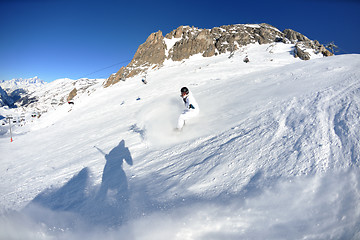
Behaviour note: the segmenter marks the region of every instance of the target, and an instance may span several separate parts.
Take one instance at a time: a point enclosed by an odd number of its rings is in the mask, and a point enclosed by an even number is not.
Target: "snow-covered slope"
[[[94,91],[94,88],[100,87],[104,79],[91,79],[83,78],[76,80],[66,78],[62,79],[58,79],[52,82],[47,84],[33,93],[28,97],[38,99],[34,104],[28,104],[27,108],[31,108],[42,113],[53,110],[53,108],[57,108],[58,106],[68,102],[67,98],[73,89],[77,89],[78,95],[74,98],[76,99],[83,94],[87,95]]]
[[[100,239],[356,239],[360,238],[360,152],[359,148],[360,128],[360,55],[346,55],[303,61],[290,57],[288,46],[281,43],[268,45],[251,45],[236,52],[231,59],[224,55],[208,58],[194,56],[183,62],[165,62],[163,69],[149,71],[147,77],[148,84],[143,84],[139,76],[106,88],[99,88],[90,95],[83,95],[74,106],[62,105],[28,125],[25,135],[20,127],[15,130],[14,142],[10,143],[8,135],[0,137],[0,153],[2,160],[0,167],[0,205],[3,210],[0,220],[0,238],[35,239]],[[173,133],[173,128],[183,105],[178,91],[183,86],[189,86],[201,107],[200,117],[186,124],[182,134]],[[242,62],[246,54],[250,60],[249,64]]]

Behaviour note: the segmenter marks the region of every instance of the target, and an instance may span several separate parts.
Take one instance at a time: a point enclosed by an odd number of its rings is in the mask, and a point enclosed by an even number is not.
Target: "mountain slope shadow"
[[[71,228],[74,227],[73,221],[79,221],[85,224],[98,225],[109,227],[121,225],[126,219],[129,203],[129,192],[127,178],[122,166],[124,160],[131,166],[133,162],[129,149],[125,145],[125,141],[123,140],[107,154],[103,153],[99,148],[98,150],[105,155],[106,162],[102,177],[102,182],[99,191],[91,191],[88,168],[84,168],[62,187],[58,189],[54,189],[46,190],[39,194],[25,207],[24,212],[29,214],[33,218],[51,225],[57,224],[58,221],[49,220],[49,210],[53,216],[57,217],[66,215],[67,219],[72,218],[67,227]],[[38,214],[39,210],[44,214]]]

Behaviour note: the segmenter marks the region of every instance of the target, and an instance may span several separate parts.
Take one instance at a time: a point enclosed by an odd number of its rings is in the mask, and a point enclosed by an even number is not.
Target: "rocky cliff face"
[[[110,76],[104,84],[107,87],[120,81],[138,74],[144,72],[151,67],[159,67],[166,59],[170,59],[174,61],[180,61],[196,54],[202,54],[203,57],[208,57],[229,52],[233,52],[244,46],[253,43],[265,44],[276,42],[282,42],[288,44],[294,44],[294,56],[306,60],[310,59],[309,49],[316,53],[320,53],[326,56],[333,55],[327,50],[317,40],[313,41],[299,33],[288,28],[282,32],[270,25],[266,24],[239,24],[217,27],[210,29],[202,29],[186,26],[181,26],[167,34],[164,37],[161,31],[151,34],[146,41],[146,42],[140,45],[132,60],[126,67],[122,67],[117,73]]]
[[[110,78],[105,82],[105,86],[109,86],[120,81],[128,77],[131,77],[145,70],[152,65],[157,65],[163,63],[165,59],[165,54],[166,46],[164,42],[164,38],[161,31],[151,34],[147,39],[146,42],[140,45],[134,56],[132,60],[127,67],[123,67],[114,75],[110,76]]]

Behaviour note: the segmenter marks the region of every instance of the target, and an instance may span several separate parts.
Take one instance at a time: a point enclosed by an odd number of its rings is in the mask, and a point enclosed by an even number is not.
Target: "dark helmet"
[[[182,95],[184,92],[186,95],[189,94],[189,91],[187,87],[182,87],[181,90]]]

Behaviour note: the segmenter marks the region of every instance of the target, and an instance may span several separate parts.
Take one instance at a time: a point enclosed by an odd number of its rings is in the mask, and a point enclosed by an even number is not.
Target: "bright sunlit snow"
[[[360,151],[360,55],[344,55],[303,61],[293,57],[291,44],[275,43],[263,45],[250,45],[238,51],[230,59],[228,53],[206,59],[198,55],[181,62],[166,61],[162,68],[148,71],[147,84],[143,84],[140,75],[105,89],[99,84],[88,94],[84,94],[74,100],[74,105],[61,105],[48,110],[46,114],[22,127],[14,127],[12,143],[6,126],[2,126],[4,134],[0,138],[0,190],[1,194],[0,239],[211,239],[360,239],[360,173],[359,169]],[[200,116],[186,124],[182,133],[172,131],[183,108],[179,89],[186,85],[194,94],[201,108]],[[242,62],[246,55],[250,58],[249,64]]]

